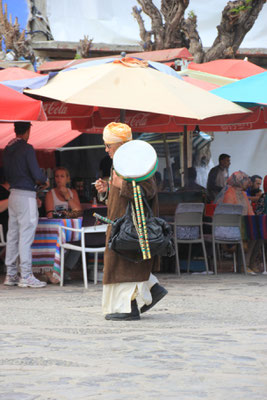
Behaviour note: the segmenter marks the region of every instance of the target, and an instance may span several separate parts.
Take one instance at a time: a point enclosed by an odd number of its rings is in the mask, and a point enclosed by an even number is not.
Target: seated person
[[[57,167],[55,170],[54,175],[56,187],[48,192],[45,199],[45,204],[46,214],[48,218],[53,218],[53,212],[58,213],[67,210],[80,211],[82,210],[80,202],[77,191],[73,189],[68,188],[67,185],[70,181],[70,176],[69,172],[66,168],[62,167]]]
[[[254,213],[246,192],[250,184],[250,177],[245,173],[241,171],[236,171],[231,175],[227,181],[227,185],[225,189],[223,189],[220,195],[216,202],[221,203],[238,204],[243,206],[243,210],[242,215],[254,215]],[[246,252],[247,274],[255,275],[257,271],[259,273],[258,268],[255,264],[256,259],[258,254],[260,250],[260,241],[253,240],[249,240],[244,247],[246,248]],[[227,229],[233,229],[231,228],[224,228]]]
[[[196,180],[197,176],[197,172],[195,167],[192,167],[188,168],[188,181],[185,187],[191,189],[191,190],[202,191],[205,193],[206,193],[206,189],[202,186],[197,183]]]
[[[195,167],[191,167],[189,168],[188,169],[188,177],[187,181],[184,186],[185,187],[178,188],[177,193],[184,193],[183,200],[183,202],[205,202],[206,198],[206,190],[203,186],[199,185],[196,181],[197,173]]]
[[[79,199],[81,203],[85,203],[89,201],[85,194],[84,179],[80,177],[77,177],[73,179],[73,188],[77,191]]]
[[[242,215],[254,215],[254,213],[250,203],[246,194],[246,190],[247,190],[250,184],[250,177],[245,173],[241,171],[236,171],[228,178],[226,187],[220,192],[215,201],[216,204],[225,203],[235,204],[239,204],[243,206],[243,210]]]
[[[260,187],[262,183],[262,177],[258,175],[254,175],[250,177],[251,181],[251,183],[246,192],[249,199],[254,209],[254,206],[255,208],[257,202],[261,196],[262,194],[262,190],[261,192]]]
[[[81,211],[81,207],[79,198],[76,190],[67,188],[67,185],[70,181],[70,176],[69,172],[66,168],[62,167],[57,167],[54,174],[56,187],[48,192],[45,199],[45,206],[48,219],[53,217],[53,212],[60,213],[65,210]],[[78,261],[80,256],[80,252],[68,250],[65,256],[65,280],[70,280],[70,273],[67,271],[70,271],[74,268]],[[51,283],[59,283],[58,279],[52,272],[48,272],[47,275]]]
[[[264,192],[260,197],[257,202],[255,208],[255,214],[258,215],[267,214],[267,174],[264,178],[263,184],[263,188]]]
[[[208,201],[213,203],[217,196],[226,185],[226,182],[229,176],[229,167],[231,163],[230,160],[230,155],[224,153],[219,155],[219,164],[211,169],[209,172],[208,177],[207,183]]]

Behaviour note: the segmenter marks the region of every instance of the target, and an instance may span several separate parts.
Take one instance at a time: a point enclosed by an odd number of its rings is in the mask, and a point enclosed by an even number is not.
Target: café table
[[[64,226],[77,229],[82,227],[82,218],[67,219],[43,218],[39,218],[34,241],[32,245],[32,262],[33,272],[37,273],[51,271],[59,277],[60,275],[60,256],[59,233],[59,227]],[[67,231],[65,238],[66,242],[76,241],[80,240],[80,234],[72,231]]]

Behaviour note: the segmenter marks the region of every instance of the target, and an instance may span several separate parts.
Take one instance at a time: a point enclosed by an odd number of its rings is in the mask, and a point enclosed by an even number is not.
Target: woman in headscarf
[[[217,204],[221,202],[223,203],[238,204],[243,206],[243,210],[242,215],[254,215],[252,207],[247,196],[246,191],[250,184],[250,177],[245,173],[241,171],[236,171],[231,175],[227,181],[227,186],[225,189],[224,193],[221,194],[221,198],[217,200]],[[260,272],[257,263],[257,258],[260,248],[260,242],[255,240],[250,240],[245,244],[246,253],[247,273],[253,275],[254,275],[258,272]]]
[[[136,320],[140,319],[140,315],[136,300],[137,295],[141,299],[143,305],[140,309],[141,313],[147,311],[167,294],[167,290],[158,284],[157,278],[151,273],[158,261],[158,257],[154,257],[148,260],[135,263],[125,259],[112,250],[109,249],[108,244],[111,231],[111,226],[107,228],[106,247],[104,258],[103,291],[102,307],[106,320]],[[119,177],[112,168],[109,181],[99,179],[96,183],[96,188],[99,194],[106,196],[108,208],[108,218],[114,220],[124,215],[129,201],[133,200],[133,191],[131,182],[128,182]],[[117,149],[122,145],[132,139],[132,134],[131,129],[127,124],[113,122],[109,124],[104,128],[103,135],[105,150],[112,160]],[[146,198],[150,201],[153,212],[157,213],[158,204],[157,197],[157,187],[154,178],[150,178],[140,183],[145,193]]]
[[[236,171],[229,177],[227,181],[227,185],[223,191],[219,194],[216,200],[216,204],[223,203],[238,204],[243,206],[243,210],[242,215],[254,215],[252,207],[249,201],[247,196],[246,191],[250,184],[250,178],[247,174],[242,171]]]

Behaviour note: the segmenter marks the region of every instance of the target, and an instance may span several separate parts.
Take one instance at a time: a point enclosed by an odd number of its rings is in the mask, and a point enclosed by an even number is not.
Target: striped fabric
[[[32,260],[33,272],[39,272],[50,271],[52,270],[59,275],[60,273],[60,257],[59,234],[59,226],[65,226],[75,228],[82,228],[82,218],[74,219],[54,219],[40,218],[38,224],[35,235],[35,238],[32,247]],[[80,240],[80,234],[75,232],[67,231],[66,239],[65,237],[66,242],[76,241]]]
[[[242,219],[242,237],[246,240],[250,239],[253,240],[262,239],[267,240],[267,215],[255,215],[251,216],[243,216]]]

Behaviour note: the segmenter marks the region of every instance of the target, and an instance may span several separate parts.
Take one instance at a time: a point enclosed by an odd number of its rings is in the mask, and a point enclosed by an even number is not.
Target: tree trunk
[[[252,28],[266,0],[253,0],[249,1],[245,0],[239,0],[235,1],[229,1],[223,11],[220,25],[217,28],[218,34],[211,48],[207,51],[203,61],[205,62],[222,58],[234,58],[245,36]]]
[[[194,62],[199,63],[203,62],[204,56],[205,58],[205,53],[203,47],[202,42],[197,30],[197,18],[192,12],[191,15],[185,20],[184,21],[183,25],[183,29],[187,38],[189,42],[190,43],[189,48],[190,53],[194,56]]]
[[[161,11],[163,15],[165,22],[165,42],[164,44],[165,48],[174,48],[185,47],[190,44],[185,41],[184,33],[182,29],[182,25],[184,21],[184,15],[185,11],[189,4],[189,0],[181,1],[163,0],[161,6]]]
[[[154,50],[166,48],[164,46],[165,29],[160,11],[159,11],[155,5],[154,5],[152,0],[137,0],[141,7],[143,12],[149,16],[151,20],[151,37],[154,36],[154,44],[152,41],[152,46]]]
[[[217,28],[218,34],[211,48],[205,53],[197,28],[197,17],[191,10],[187,19],[184,18],[185,11],[189,4],[190,0],[162,0],[160,10],[154,5],[152,0],[137,0],[141,7],[141,10],[134,6],[133,14],[139,24],[140,34],[143,44],[144,50],[159,49],[182,47],[187,47],[194,57],[194,61],[199,63],[221,58],[234,58],[245,36],[253,26],[266,0],[243,0],[229,1],[223,10],[220,24]],[[144,22],[141,16],[142,11],[150,17],[151,21],[151,31],[146,31]]]

